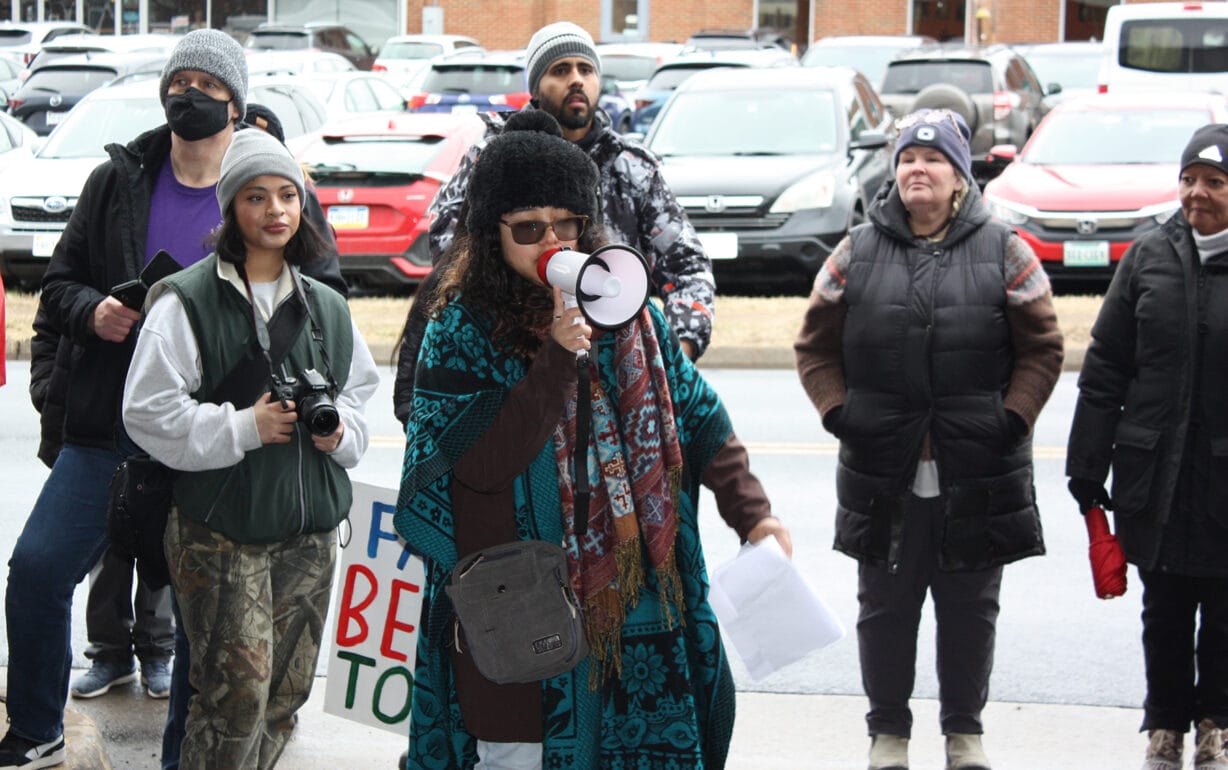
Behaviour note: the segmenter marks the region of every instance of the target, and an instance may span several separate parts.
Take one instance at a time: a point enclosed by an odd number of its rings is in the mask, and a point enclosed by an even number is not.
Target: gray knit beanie
[[[536,98],[537,87],[541,78],[552,63],[563,57],[576,56],[588,59],[593,65],[600,76],[601,63],[592,38],[584,29],[570,22],[556,22],[540,29],[532,37],[526,49],[526,71],[528,91],[531,97]]]
[[[295,184],[301,201],[305,200],[304,181],[302,169],[284,145],[265,131],[248,128],[236,132],[222,160],[220,176],[216,188],[216,196],[221,210],[225,212],[235,196],[244,185],[256,177],[267,174],[286,178]]]
[[[229,89],[240,117],[245,116],[248,85],[248,70],[246,58],[240,45],[226,33],[213,29],[199,29],[188,33],[175,46],[163,70],[160,85],[160,98],[164,108],[167,102],[169,86],[174,75],[182,70],[193,70],[207,73],[217,78]]]

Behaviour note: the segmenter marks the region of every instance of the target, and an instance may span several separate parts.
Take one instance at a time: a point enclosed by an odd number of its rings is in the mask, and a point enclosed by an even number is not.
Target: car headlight
[[[1010,225],[1023,225],[1030,219],[1033,210],[1031,208],[1009,203],[1000,199],[987,195],[983,199],[987,209],[992,216],[1003,223]]]
[[[770,209],[770,213],[791,213],[804,209],[820,209],[830,207],[833,202],[837,184],[835,176],[831,173],[824,171],[806,176],[786,189],[777,199]]]

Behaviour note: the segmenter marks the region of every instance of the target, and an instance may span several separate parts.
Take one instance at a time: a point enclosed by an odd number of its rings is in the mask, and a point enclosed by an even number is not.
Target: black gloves
[[[1112,510],[1112,505],[1110,497],[1103,484],[1085,478],[1071,478],[1068,483],[1068,489],[1077,502],[1081,513],[1085,515],[1089,509],[1095,506],[1099,506],[1107,510]]]

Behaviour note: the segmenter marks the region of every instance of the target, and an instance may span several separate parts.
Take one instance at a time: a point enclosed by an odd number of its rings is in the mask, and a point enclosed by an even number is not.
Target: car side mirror
[[[1047,85],[1046,90],[1046,95],[1053,95],[1058,94],[1062,92],[1062,85],[1057,82],[1052,82]]]
[[[1012,144],[1004,144],[992,146],[986,156],[986,162],[994,167],[1002,167],[1008,165],[1016,159],[1018,152],[1017,146]]]
[[[859,137],[850,143],[849,147],[850,151],[857,150],[871,150],[883,147],[888,144],[888,138],[885,133],[876,131],[866,131],[861,133]]]

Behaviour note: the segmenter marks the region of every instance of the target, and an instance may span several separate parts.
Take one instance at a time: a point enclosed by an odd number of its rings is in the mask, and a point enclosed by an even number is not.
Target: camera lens
[[[315,436],[330,436],[338,427],[340,420],[339,413],[334,404],[316,397],[308,397],[300,406],[300,419]]]

